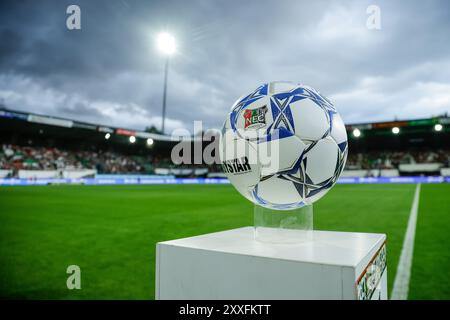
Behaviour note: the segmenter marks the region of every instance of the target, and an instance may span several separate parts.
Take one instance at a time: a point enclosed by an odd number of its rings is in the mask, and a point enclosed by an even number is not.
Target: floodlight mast
[[[168,71],[169,63],[169,56],[167,56],[165,61],[164,76],[163,98],[162,115],[162,124],[161,133],[164,134],[165,130],[165,124],[166,106],[167,86]]]
[[[167,87],[168,75],[169,61],[170,55],[174,54],[176,50],[176,46],[175,39],[171,34],[164,32],[158,35],[157,40],[157,45],[159,50],[166,56],[164,70],[164,84],[163,91],[162,114],[162,123],[161,128],[162,134],[164,134],[165,128],[166,103],[167,97]]]

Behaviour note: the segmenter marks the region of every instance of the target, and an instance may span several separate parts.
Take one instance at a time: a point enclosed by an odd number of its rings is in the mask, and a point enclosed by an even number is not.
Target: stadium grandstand
[[[179,140],[160,134],[113,127],[5,109],[0,109],[0,118],[1,145],[0,154],[0,177],[5,184],[9,184],[8,179],[16,180],[55,179],[74,179],[91,178],[102,179],[139,177],[145,179],[182,177],[187,178],[224,178],[220,165],[207,165],[203,163],[192,165],[176,165],[172,163],[170,156],[172,148]],[[346,127],[349,140],[350,153],[341,179],[352,177],[442,176],[450,176],[450,118],[446,116],[433,118],[377,123],[351,124]],[[197,136],[186,138],[192,142],[202,139]],[[204,146],[211,141],[203,141]]]

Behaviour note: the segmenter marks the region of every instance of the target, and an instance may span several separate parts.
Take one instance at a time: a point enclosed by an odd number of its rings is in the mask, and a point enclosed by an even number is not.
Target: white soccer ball
[[[220,155],[224,172],[237,190],[245,197],[256,204],[273,209],[286,210],[298,208],[312,203],[324,196],[336,182],[344,167],[347,155],[347,136],[344,124],[332,103],[317,91],[310,87],[289,82],[272,82],[258,87],[254,92],[239,99],[234,104],[224,124],[220,141]]]

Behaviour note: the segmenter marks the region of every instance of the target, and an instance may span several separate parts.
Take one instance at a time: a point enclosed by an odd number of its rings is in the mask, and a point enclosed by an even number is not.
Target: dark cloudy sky
[[[181,127],[191,129],[193,120],[202,120],[207,127],[220,127],[231,104],[238,98],[266,81],[287,80],[304,83],[316,88],[333,101],[347,123],[381,120],[405,119],[435,116],[450,111],[450,1],[264,1],[260,0],[144,1],[122,0],[98,1],[2,1],[0,5],[0,102],[10,108],[118,126],[140,129],[152,124],[160,126],[164,57],[155,49],[154,36],[164,30],[172,32],[178,40],[178,51],[170,63],[166,129],[170,130]],[[81,30],[70,31],[66,27],[66,7],[77,3],[81,9]],[[369,30],[366,26],[368,15],[365,10],[372,4],[378,5],[381,10],[381,30]]]

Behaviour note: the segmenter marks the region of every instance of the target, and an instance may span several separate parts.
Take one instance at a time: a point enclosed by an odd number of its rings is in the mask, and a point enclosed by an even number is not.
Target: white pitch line
[[[417,220],[419,201],[421,184],[419,183],[416,187],[415,193],[410,213],[407,228],[404,239],[395,279],[393,288],[391,294],[391,300],[405,300],[408,298],[409,284],[410,279],[413,256],[414,243]]]

